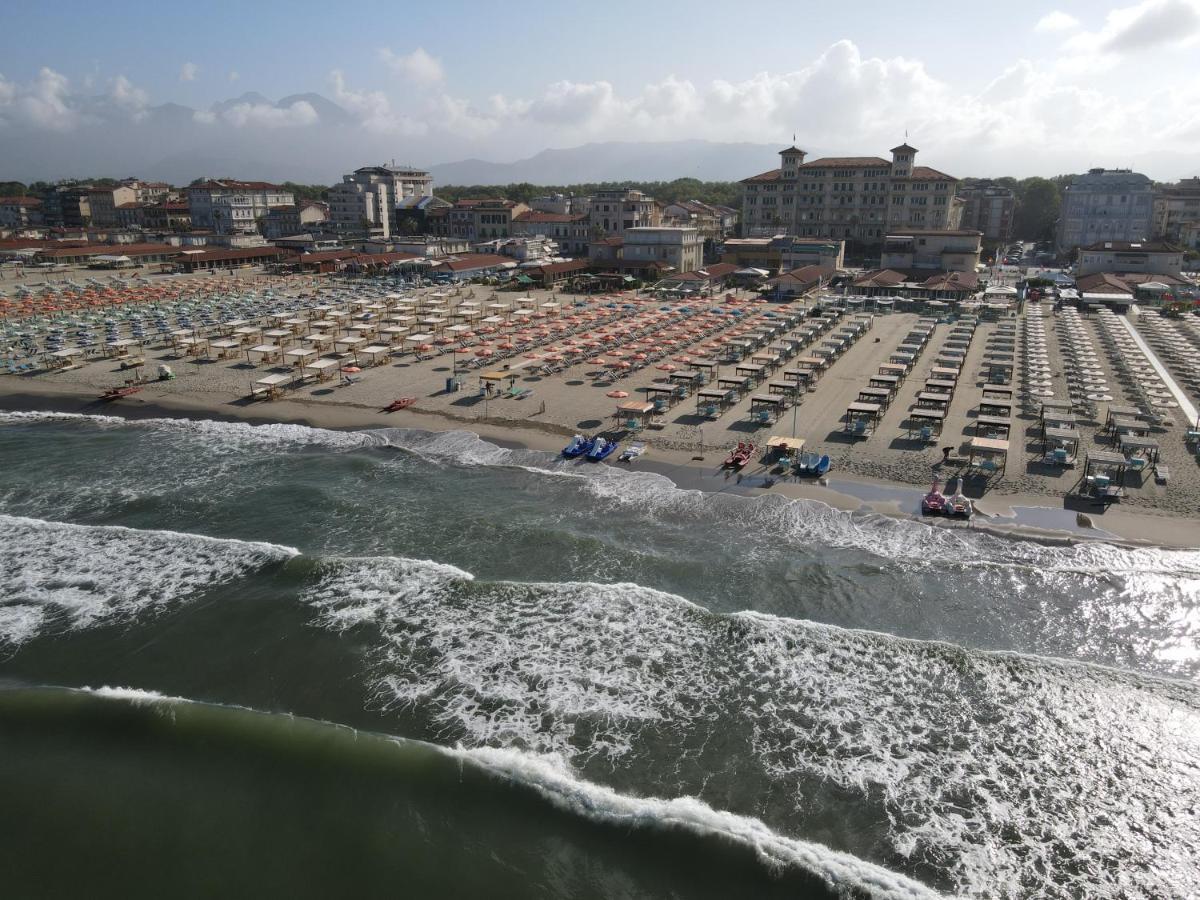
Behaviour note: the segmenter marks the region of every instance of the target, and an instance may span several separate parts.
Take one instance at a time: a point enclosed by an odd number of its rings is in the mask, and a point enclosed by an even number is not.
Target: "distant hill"
[[[504,184],[522,182],[551,185],[628,180],[651,181],[690,177],[705,181],[724,181],[737,180],[776,167],[780,146],[772,144],[740,143],[719,143],[700,140],[682,140],[665,142],[614,142],[592,143],[565,149],[547,149],[529,158],[507,163],[468,159],[429,167],[436,184]]]

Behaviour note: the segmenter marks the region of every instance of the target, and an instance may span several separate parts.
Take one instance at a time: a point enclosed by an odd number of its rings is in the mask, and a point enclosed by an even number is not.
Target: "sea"
[[[1200,552],[1091,543],[1049,543],[837,509],[810,500],[686,489],[645,467],[593,464],[489,443],[468,432],[334,431],[301,426],[5,412],[0,415],[0,874],[5,897],[402,897],[643,898],[1189,897],[1200,893]]]

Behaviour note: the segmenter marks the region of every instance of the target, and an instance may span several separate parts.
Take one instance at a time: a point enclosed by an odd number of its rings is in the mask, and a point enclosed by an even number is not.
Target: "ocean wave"
[[[380,704],[425,714],[439,739],[476,748],[509,749],[568,760],[586,772],[631,772],[651,790],[707,796],[788,797],[781,820],[802,828],[809,810],[849,802],[863,816],[889,822],[889,868],[938,872],[960,893],[977,896],[1110,894],[1153,896],[1172,878],[1183,884],[1195,875],[1161,860],[1161,847],[1200,849],[1200,829],[1190,812],[1199,803],[1200,695],[1194,687],[1079,663],[989,652],[746,612],[718,616],[679,597],[632,584],[481,582],[452,567],[401,559],[324,562],[306,596],[326,628],[371,628],[377,633],[375,682]]]
[[[813,877],[829,889],[830,896],[859,896],[893,900],[926,900],[940,895],[928,886],[870,862],[817,843],[780,835],[759,820],[718,810],[693,797],[667,799],[631,796],[586,780],[559,759],[509,749],[446,747],[350,729],[333,723],[190,700],[140,688],[106,687],[21,692],[28,696],[40,693],[48,704],[60,696],[83,695],[100,700],[171,712],[174,727],[190,727],[189,716],[205,716],[204,730],[211,735],[225,726],[240,739],[251,729],[266,733],[280,727],[289,730],[289,745],[298,740],[327,745],[339,741],[344,754],[359,755],[367,750],[389,748],[398,761],[415,755],[442,760],[461,770],[456,777],[447,771],[446,776],[461,783],[463,765],[535,795],[558,810],[584,821],[613,828],[639,842],[661,835],[684,835],[702,842],[715,840],[747,850],[757,859],[768,879],[796,870]],[[3,712],[4,693],[0,693],[0,716]]]
[[[128,619],[140,613],[164,608],[210,587],[233,580],[263,566],[299,555],[293,547],[161,530],[141,530],[118,526],[87,526],[0,514],[0,529],[5,535],[0,547],[0,642],[18,646],[55,624],[75,629],[109,621]]]

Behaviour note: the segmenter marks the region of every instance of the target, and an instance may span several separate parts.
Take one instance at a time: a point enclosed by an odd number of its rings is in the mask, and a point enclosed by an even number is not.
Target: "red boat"
[[[136,385],[128,385],[123,387],[111,389],[102,394],[99,398],[100,401],[110,401],[131,395],[140,391],[142,388]]]
[[[396,400],[384,407],[381,412],[392,412],[405,409],[415,403],[417,398],[413,397],[404,397]]]
[[[754,453],[755,447],[754,443],[743,442],[739,442],[726,459],[723,464],[725,468],[733,468],[740,469],[748,462]]]

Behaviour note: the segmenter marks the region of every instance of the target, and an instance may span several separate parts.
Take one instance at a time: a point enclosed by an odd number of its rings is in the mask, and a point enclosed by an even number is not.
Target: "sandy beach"
[[[364,363],[353,385],[332,378],[300,385],[272,400],[249,398],[255,381],[289,367],[255,358],[245,350],[263,337],[250,337],[221,358],[202,358],[170,344],[151,340],[141,349],[146,377],[161,363],[173,368],[174,380],[145,382],[135,395],[101,403],[98,394],[130,379],[119,358],[98,358],[61,370],[0,377],[0,405],[7,409],[63,411],[128,416],[175,416],[297,423],[332,429],[404,427],[433,431],[468,430],[496,443],[557,452],[577,432],[644,441],[650,450],[636,465],[666,474],[682,486],[707,490],[762,491],[815,499],[843,509],[865,508],[888,515],[919,515],[919,500],[933,477],[949,481],[963,470],[986,382],[978,376],[1000,323],[981,321],[965,352],[958,385],[946,410],[941,438],[916,441],[906,420],[934,366],[934,352],[922,353],[879,417],[869,440],[849,440],[845,432],[844,411],[920,320],[914,312],[873,316],[863,334],[830,361],[797,403],[764,425],[753,420],[756,399],[779,387],[779,373],[765,372],[714,418],[693,395],[677,401],[649,427],[631,436],[611,394],[615,389],[634,401],[662,395],[676,374],[738,331],[713,318],[693,340],[660,357],[671,366],[642,364],[614,371],[611,360],[596,360],[596,349],[544,370],[536,356],[562,348],[552,332],[530,354],[502,353],[495,360],[477,357],[466,340],[425,353],[406,352],[403,343],[371,365],[349,352],[339,354],[343,364]],[[1128,486],[1120,504],[1104,507],[1067,496],[1079,479],[1080,469],[1043,466],[1038,418],[1014,401],[1010,452],[1004,470],[981,489],[968,487],[978,514],[970,525],[1053,537],[1117,539],[1171,546],[1200,546],[1200,524],[1191,516],[1200,501],[1200,474],[1181,436],[1187,425],[1179,414],[1157,434],[1162,460],[1171,466],[1171,482],[1161,486],[1148,474]],[[745,439],[763,445],[769,434],[795,435],[831,458],[832,468],[822,483],[775,475],[755,460],[736,480],[719,469],[728,448]],[[651,333],[628,337],[630,349],[653,349],[654,328],[690,328],[691,320],[653,324],[658,303],[638,298],[588,298],[535,291],[525,296],[526,309],[583,310],[617,339],[616,326],[630,318],[650,321]],[[470,303],[497,314],[496,340],[512,340],[514,296],[477,286],[418,291],[416,297],[435,295],[443,313]],[[1044,324],[1051,360],[1062,354],[1051,310],[1032,305],[1023,314]],[[1106,449],[1101,411],[1094,421],[1080,420],[1081,449]],[[741,307],[751,328],[798,309],[755,304]],[[380,411],[399,396],[415,399],[409,408],[390,413]],[[1050,379],[1054,391],[1065,394],[1065,376],[1057,363]],[[743,364],[714,366],[718,378],[729,379]],[[786,339],[808,325],[802,317],[775,337]],[[480,375],[491,372],[503,376],[490,395]],[[925,322],[937,342],[949,326]],[[277,291],[314,290],[281,282]],[[338,286],[345,307],[354,287]],[[696,307],[713,308],[718,300],[692,301]],[[449,377],[458,378],[459,390],[446,390]],[[303,346],[298,338],[280,346]]]

